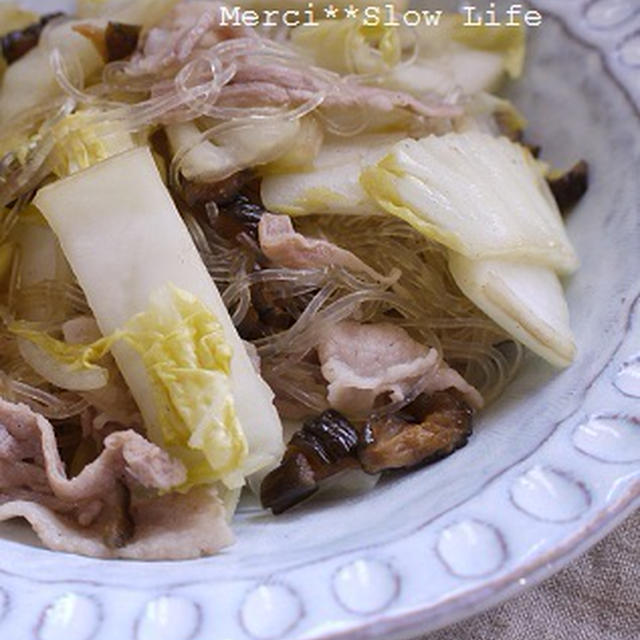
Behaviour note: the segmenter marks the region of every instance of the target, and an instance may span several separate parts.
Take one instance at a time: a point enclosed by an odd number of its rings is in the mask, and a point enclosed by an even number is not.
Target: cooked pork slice
[[[399,109],[405,109],[416,115],[433,118],[453,118],[461,115],[462,109],[456,105],[419,99],[407,93],[359,84],[353,81],[342,81],[338,83],[327,73],[314,75],[303,70],[276,64],[258,64],[248,61],[240,64],[232,82],[221,90],[219,104],[232,106],[278,105],[305,102],[321,91],[324,95],[323,106],[327,108],[354,108],[359,107],[384,113]]]
[[[314,238],[309,238],[295,231],[289,216],[264,213],[261,217],[258,229],[260,247],[263,252],[271,261],[280,266],[293,269],[317,268],[327,266],[341,266],[356,272],[366,273],[377,279],[382,277],[352,253],[326,240]]]
[[[328,382],[328,401],[332,407],[349,415],[365,415],[370,413],[381,396],[387,395],[392,402],[402,401],[411,394],[415,396],[422,392],[432,393],[438,390],[455,387],[462,393],[472,407],[482,406],[482,396],[456,372],[442,361],[437,351],[417,342],[401,327],[389,323],[363,324],[352,321],[344,321],[325,330],[317,349],[323,375]]]
[[[60,457],[54,429],[50,422],[26,406],[0,401],[0,521],[15,517],[25,517],[45,544],[54,549],[105,557],[131,557],[152,559],[193,557],[214,552],[230,543],[232,538],[225,516],[225,510],[214,489],[193,489],[185,493],[171,493],[186,482],[186,470],[183,464],[133,430],[117,431],[105,437],[102,451],[74,477],[70,478]]]

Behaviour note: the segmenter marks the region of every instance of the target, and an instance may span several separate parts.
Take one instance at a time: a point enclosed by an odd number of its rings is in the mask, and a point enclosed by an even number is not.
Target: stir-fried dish
[[[35,15],[10,3],[0,4],[0,520],[24,517],[48,548],[95,556],[151,559],[186,558],[213,553],[233,542],[230,523],[243,487],[258,494],[263,507],[279,515],[327,486],[372,486],[381,473],[419,467],[447,456],[468,442],[474,414],[499,396],[516,372],[526,349],[558,368],[569,365],[576,354],[561,280],[579,265],[561,216],[586,192],[588,171],[584,162],[563,174],[542,161],[515,106],[491,93],[523,71],[525,44],[523,27],[465,27],[461,15],[443,15],[438,26],[387,25],[364,18],[317,18],[317,25],[246,25],[271,4],[262,0],[244,0],[238,9],[213,1],[143,0],[78,0],[76,15]]]

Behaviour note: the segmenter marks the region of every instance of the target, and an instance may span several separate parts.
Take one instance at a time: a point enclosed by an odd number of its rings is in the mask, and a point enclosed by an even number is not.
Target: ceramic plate
[[[640,110],[640,6],[636,0],[537,0],[531,3],[545,13],[542,27],[532,30],[528,68],[512,96],[530,117],[530,138],[542,144],[545,158],[563,167],[582,157],[592,166],[592,185],[586,199],[571,215],[568,229],[582,259],[582,268],[568,283],[567,293],[580,354],[573,367],[558,374],[531,357],[499,403],[483,413],[469,445],[452,457],[419,472],[385,482],[365,497],[341,502],[322,501],[275,519],[247,505],[236,518],[237,545],[218,556],[189,562],[147,563],[95,560],[43,550],[17,524],[5,525],[0,534],[0,637],[50,640],[223,640],[403,638],[431,630],[487,607],[547,576],[602,537],[640,502]],[[31,4],[43,11],[62,4],[35,0]]]

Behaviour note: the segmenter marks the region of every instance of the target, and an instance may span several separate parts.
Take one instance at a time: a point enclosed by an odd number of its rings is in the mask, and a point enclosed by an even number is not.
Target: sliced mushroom
[[[40,20],[24,28],[7,33],[0,38],[0,47],[3,56],[9,65],[21,58],[38,45],[41,34],[46,25],[51,21],[64,15],[62,12],[43,15]]]
[[[219,212],[220,214],[216,220],[215,228],[223,237],[234,238],[239,234],[243,232],[248,234],[252,239],[257,240],[258,234],[258,227],[260,220],[265,212],[264,207],[259,203],[254,201],[247,195],[243,193],[237,193],[231,200],[219,206]]]
[[[103,28],[91,23],[85,23],[74,25],[73,30],[90,40],[106,63],[124,59],[133,54],[137,47],[139,38],[141,31],[141,26],[109,21],[107,28]]]
[[[552,177],[547,180],[550,188],[561,212],[565,213],[579,202],[586,192],[589,185],[589,169],[588,164],[584,161],[580,161],[576,165],[566,172],[556,177]]]
[[[365,427],[358,453],[362,468],[369,473],[376,473],[390,469],[409,468],[433,462],[449,455],[459,448],[465,445],[472,430],[472,410],[455,390],[449,389],[427,396],[423,394],[404,410],[398,414],[370,420]]]
[[[133,54],[137,47],[141,31],[141,26],[110,21],[105,31],[105,42],[108,62],[124,59]]]
[[[274,514],[279,514],[292,507],[316,492],[321,482],[346,469],[359,467],[356,457],[358,434],[354,426],[341,414],[334,410],[327,410],[318,416],[307,420],[301,429],[293,437],[288,445],[280,465],[265,477],[261,486],[261,500],[263,507],[271,509]]]
[[[183,177],[182,188],[183,186],[183,196],[185,200],[189,205],[194,207],[201,206],[209,202],[213,201],[219,206],[230,203],[232,204],[243,188],[250,182],[255,179],[255,174],[250,170],[243,170],[237,172],[222,180],[211,182]]]

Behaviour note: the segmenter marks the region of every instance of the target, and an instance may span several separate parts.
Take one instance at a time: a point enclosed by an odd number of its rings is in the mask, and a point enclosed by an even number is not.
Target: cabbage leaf
[[[401,57],[401,42],[397,28],[380,24],[376,25],[352,19],[322,20],[314,29],[302,24],[291,31],[291,40],[314,64],[342,74],[354,73],[359,74],[368,74],[381,73],[397,65]]]
[[[364,170],[360,180],[365,191],[386,211],[403,219],[427,237],[473,260],[499,258],[542,265],[562,274],[573,272],[579,262],[567,236],[558,208],[548,190],[539,166],[527,149],[503,137],[498,138],[476,131],[439,136],[429,136],[420,140],[406,139],[396,144],[386,156],[375,165]]]
[[[135,146],[132,136],[121,123],[103,120],[99,111],[89,109],[78,111],[63,118],[51,128],[51,134],[55,142],[49,161],[53,172],[59,177],[64,177],[85,169],[114,155],[131,149]]]
[[[121,337],[139,353],[150,379],[157,408],[158,421],[150,430],[151,438],[187,464],[189,482],[193,484],[223,480],[231,487],[242,485],[242,474],[237,475],[247,457],[248,445],[235,411],[230,379],[232,350],[217,319],[195,296],[177,288],[160,290],[153,298],[149,309],[135,316],[126,324]]]
[[[444,14],[437,27],[423,25],[411,29],[411,34],[417,40],[418,56],[412,64],[397,66],[384,81],[384,87],[408,91],[418,95],[428,91],[434,91],[446,96],[460,90],[467,95],[496,89],[504,77],[518,78],[522,73],[526,49],[525,26],[516,27],[479,25],[471,27],[464,26],[465,16],[454,14]]]
[[[4,2],[0,4],[0,35],[4,35],[9,32],[26,28],[31,24],[38,21],[39,16],[35,13],[27,10],[21,7],[15,2]]]
[[[561,284],[556,274],[550,269],[536,265],[500,260],[471,260],[450,251],[449,267],[456,282],[466,296],[518,341],[555,366],[566,367],[574,360],[576,349],[569,322],[569,312]]]
[[[501,57],[504,71],[512,78],[518,78],[522,73],[524,64],[526,45],[524,25],[517,27],[503,25],[497,26],[480,25],[472,27],[465,26],[463,16],[454,16],[449,27],[452,40],[468,49],[493,53]]]
[[[134,331],[112,345],[112,354],[142,414],[149,435],[161,442],[175,430],[202,449],[193,449],[180,440],[179,454],[187,465],[191,482],[204,482],[220,476],[232,489],[242,484],[244,477],[279,461],[283,448],[281,423],[273,403],[273,393],[254,368],[217,289],[205,267],[146,146],[113,157],[40,189],[34,201],[53,229],[86,297],[104,337],[119,331]],[[235,429],[224,389],[225,356],[219,361],[199,348],[218,349],[215,353],[224,354],[218,323],[231,353],[227,378],[237,420],[246,440],[247,454],[242,458],[239,436],[199,428],[206,423],[196,404],[212,407],[212,416]],[[168,428],[164,414],[168,399],[182,407]],[[167,296],[163,292],[171,283],[185,294]],[[159,392],[159,385],[167,385],[174,376],[177,387]],[[146,353],[154,334],[159,341],[152,354]],[[212,452],[223,440],[231,447],[228,451]],[[193,421],[193,430],[178,427],[183,420]],[[197,363],[214,367],[208,374],[198,370]],[[198,385],[215,382],[218,386],[200,390]],[[202,345],[191,343],[207,336]],[[212,472],[209,458],[217,464]]]
[[[37,329],[37,325],[26,321],[15,321],[8,326],[9,331],[17,336],[19,351],[24,360],[43,378],[61,388],[76,391],[89,391],[104,387],[108,381],[108,371],[95,363],[107,353],[114,338],[104,338],[90,345],[70,344],[56,339]]]
[[[265,176],[261,184],[261,196],[267,210],[292,216],[319,213],[375,215],[381,213],[380,208],[365,192],[360,183],[360,177],[364,168],[375,165],[402,136],[391,134],[369,134],[359,136],[353,139],[327,138],[315,159],[311,168],[305,171]]]
[[[275,160],[284,154],[298,142],[301,126],[300,121],[295,119],[275,118],[266,118],[244,121],[239,125],[223,126],[208,139],[203,139],[203,133],[194,122],[185,122],[170,124],[165,128],[173,154],[185,153],[180,165],[181,174],[188,180],[207,182],[219,181],[242,169],[264,164]]]
[[[175,287],[165,287],[154,294],[147,309],[131,318],[123,328],[90,344],[69,344],[36,329],[32,323],[21,321],[10,324],[9,330],[18,336],[21,352],[29,364],[46,379],[62,388],[84,391],[100,388],[108,383],[107,370],[96,364],[112,347],[116,341],[125,341],[141,356],[154,396],[158,419],[149,429],[149,438],[188,464],[188,485],[224,480],[232,487],[242,483],[242,477],[235,477],[247,458],[247,442],[236,415],[230,381],[232,352],[220,324],[214,316],[195,296]]]

